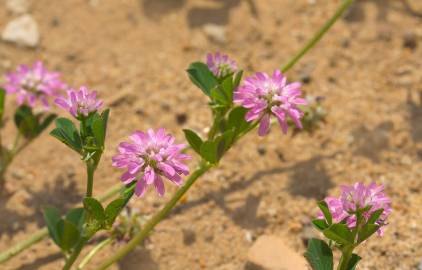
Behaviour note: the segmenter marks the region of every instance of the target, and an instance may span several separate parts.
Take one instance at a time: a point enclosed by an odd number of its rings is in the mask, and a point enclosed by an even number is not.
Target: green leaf
[[[134,193],[135,189],[136,182],[135,181],[125,186],[121,193],[120,197],[124,199],[126,201],[126,205],[129,200],[130,200]]]
[[[216,79],[212,73],[209,69],[207,65],[201,62],[194,62],[189,66],[187,70],[190,80],[198,87],[208,96],[212,95],[211,94],[211,89],[213,89],[217,84],[218,83]]]
[[[14,117],[15,124],[17,128],[22,135],[27,138],[35,137],[37,134],[38,122],[36,118],[33,114],[32,110],[29,106],[25,105],[21,105],[16,111]]]
[[[101,148],[104,147],[105,137],[105,128],[103,120],[99,117],[96,118],[95,117],[92,123],[92,130],[94,137],[96,141],[96,145]]]
[[[184,129],[183,131],[185,135],[185,137],[192,149],[199,154],[200,154],[201,146],[203,143],[203,142],[199,135],[198,135],[193,131],[189,129]]]
[[[217,137],[214,141],[214,142],[217,146],[217,160],[220,160],[221,158],[228,149],[232,146],[234,139],[234,129],[229,129],[231,130],[228,130],[221,135]]]
[[[307,250],[304,255],[307,260],[312,267],[313,270],[332,270],[334,266],[333,263],[333,256],[332,251],[325,241],[313,238],[309,242]]]
[[[325,220],[318,219],[314,219],[312,222],[312,223],[316,229],[319,229],[317,230],[322,231],[328,228],[329,226]]]
[[[219,161],[223,155],[224,155],[226,146],[225,145],[225,141],[223,136],[221,134],[220,136],[216,138],[214,142],[217,146],[217,161]]]
[[[58,221],[57,228],[60,239],[60,245],[61,249],[65,252],[69,252],[76,244],[79,240],[81,235],[77,228],[74,224],[67,220],[62,220]]]
[[[108,126],[108,122],[110,111],[110,109],[107,109],[103,111],[101,115],[101,119],[103,120],[104,130],[104,137],[106,136],[107,126]]]
[[[86,197],[85,199],[84,197],[83,204],[85,209],[91,217],[92,216],[98,220],[105,220],[105,215],[104,210],[100,202],[94,198],[90,197]]]
[[[106,221],[106,225],[107,227],[111,227],[113,224],[116,218],[125,206],[127,202],[124,198],[119,198],[109,203],[105,210]]]
[[[48,116],[44,118],[44,119],[39,125],[37,128],[37,135],[41,134],[54,120],[58,116],[55,114],[49,114]]]
[[[87,213],[86,220],[86,232],[87,236],[90,236],[94,234],[99,230],[103,229],[105,225],[105,222],[106,218],[104,210],[100,202],[98,201],[94,198],[90,197],[86,197],[85,199],[84,197],[83,204],[85,209]]]
[[[4,108],[6,95],[6,91],[2,88],[0,88],[0,123],[1,123],[3,116],[4,112]]]
[[[380,208],[382,209],[379,209],[373,212],[369,218],[367,224],[373,224],[377,221],[384,211],[384,209]]]
[[[58,118],[55,122],[57,128],[53,130],[50,134],[58,139],[67,145],[74,150],[79,153],[81,153],[82,149],[82,142],[77,130],[73,122],[68,119],[64,118]]]
[[[230,102],[228,98],[225,94],[220,87],[216,87],[211,89],[211,93],[210,95],[213,100],[218,104],[223,106],[224,107],[230,104]]]
[[[233,94],[234,88],[232,76],[230,76],[224,80],[221,84],[221,88],[223,93],[226,98],[228,104],[232,104],[233,102]]]
[[[84,223],[85,216],[85,212],[84,208],[78,207],[80,208],[76,208],[69,210],[69,211],[66,215],[65,219],[75,225],[78,229],[80,232],[82,229],[82,227]]]
[[[327,221],[328,225],[331,225],[332,223],[332,216],[330,211],[329,210],[327,203],[324,201],[320,201],[319,203],[318,201],[318,206],[321,210],[324,216],[326,221]]]
[[[234,79],[233,86],[234,89],[238,87],[241,81],[243,73],[243,70],[241,70],[237,72]]]
[[[352,256],[349,261],[348,266],[348,270],[355,270],[358,263],[362,258],[356,254],[353,253]]]
[[[214,164],[217,162],[218,158],[218,153],[217,155],[218,149],[218,144],[214,141],[205,141],[201,146],[200,150],[200,154],[203,159],[213,164]]]
[[[45,207],[43,210],[43,214],[45,222],[49,232],[49,234],[53,241],[59,246],[60,246],[60,242],[59,233],[57,229],[57,225],[58,223],[61,219],[61,217],[57,209],[53,207]]]
[[[236,107],[230,111],[228,118],[227,125],[227,129],[229,129],[234,128],[234,132],[235,136],[236,136],[247,129],[250,125],[250,123],[246,122],[245,117],[247,111],[248,110],[242,107]]]
[[[346,224],[332,224],[330,227],[323,231],[323,233],[327,238],[336,242],[339,244],[343,244],[344,245],[349,244],[353,244],[354,241],[352,232],[349,229]]]
[[[362,227],[359,231],[358,238],[358,243],[360,243],[366,240],[367,239],[379,229],[380,227],[379,225],[371,224],[366,224],[366,225]]]

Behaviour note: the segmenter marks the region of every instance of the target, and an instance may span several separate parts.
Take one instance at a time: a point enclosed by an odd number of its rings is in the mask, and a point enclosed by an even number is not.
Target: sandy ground
[[[371,240],[359,250],[363,260],[358,269],[416,269],[422,256],[422,195],[422,110],[421,97],[422,18],[417,11],[422,12],[422,4],[415,0],[408,1],[416,10],[411,11],[401,0],[358,1],[346,17],[339,21],[321,43],[287,74],[292,81],[310,75],[310,80],[303,88],[308,94],[326,96],[325,107],[329,113],[326,123],[315,133],[284,137],[276,127],[265,139],[251,133],[225,157],[223,164],[203,177],[191,190],[187,199],[166,221],[159,225],[145,244],[112,269],[201,269],[233,270],[245,268],[247,252],[254,238],[264,234],[273,234],[286,238],[286,243],[299,252],[305,251],[304,243],[311,231],[309,223],[316,210],[315,202],[328,194],[338,195],[338,185],[362,181],[368,183],[373,180],[384,184],[393,201],[393,211],[385,237]],[[18,64],[43,59],[50,68],[60,70],[69,84],[74,86],[85,85],[97,90],[111,107],[108,147],[96,177],[95,194],[99,194],[118,182],[120,172],[112,168],[110,159],[118,142],[137,129],[165,127],[176,135],[179,141],[183,140],[182,128],[201,130],[208,125],[211,118],[206,106],[207,99],[189,81],[184,71],[190,62],[202,59],[208,51],[222,50],[235,58],[248,75],[255,71],[272,71],[286,61],[316,30],[333,12],[340,1],[315,0],[225,0],[138,0],[56,1],[38,0],[31,2],[30,12],[39,24],[42,40],[38,50],[26,49],[2,42],[0,46],[0,74],[12,69]],[[0,251],[26,238],[43,224],[41,210],[47,204],[58,206],[63,212],[79,201],[85,188],[84,169],[77,156],[45,133],[15,160],[7,176],[9,194],[0,199]],[[1,270],[58,269],[63,265],[58,249],[49,241],[45,240],[1,266]],[[146,198],[132,200],[131,205],[146,214],[155,213],[170,196],[174,188],[169,186],[165,199],[158,199],[152,191]],[[209,22],[225,29],[225,41],[210,39],[203,29]],[[0,4],[0,30],[15,17]],[[114,251],[114,246],[100,253],[90,266],[97,265]],[[3,136],[10,142],[13,137],[10,117]],[[10,109],[15,105],[12,99],[7,104]]]

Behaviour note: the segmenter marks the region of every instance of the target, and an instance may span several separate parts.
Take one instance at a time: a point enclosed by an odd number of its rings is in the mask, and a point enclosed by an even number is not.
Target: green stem
[[[183,186],[179,189],[177,191],[168,203],[164,207],[162,210],[155,215],[146,223],[141,231],[135,235],[135,237],[125,246],[120,249],[105,261],[98,269],[106,269],[115,262],[121,259],[133,250],[148,236],[151,231],[159,222],[165,218],[183,196],[196,181],[196,180],[211,168],[213,166],[209,164],[202,164],[197,170],[192,173]]]
[[[91,260],[95,255],[105,247],[113,242],[113,238],[107,238],[101,242],[94,247],[82,260],[77,269],[78,270],[82,270]]]
[[[48,236],[48,231],[45,227],[32,234],[30,238],[18,243],[10,248],[1,253],[0,254],[0,264],[5,262],[35,244],[39,242],[43,239]],[[111,198],[122,190],[121,184],[117,184],[111,188],[99,197],[98,198],[99,201],[102,202],[106,201]]]
[[[218,113],[215,117],[212,125],[208,134],[208,139],[210,140],[214,139],[214,138],[218,131],[220,122],[222,117],[220,117],[222,116]]]
[[[7,169],[13,160],[16,155],[17,154],[25,147],[29,144],[30,140],[28,140],[21,145],[19,146],[21,135],[22,134],[18,133],[15,138],[14,142],[11,149],[10,150],[6,149],[3,149],[3,148],[0,142],[0,146],[1,150],[0,163],[1,161],[0,168],[0,191],[1,191],[4,185],[5,179],[4,177],[7,170]]]
[[[92,197],[93,190],[93,186],[94,176],[95,167],[92,161],[93,160],[89,160],[86,165],[87,169],[87,182],[86,197]]]
[[[282,66],[281,70],[283,73],[290,69],[293,66],[312,48],[317,44],[324,35],[334,24],[338,19],[348,8],[354,1],[355,0],[344,0],[342,4],[339,7],[334,14],[320,29],[305,45],[302,49],[295,54],[284,66]]]
[[[63,270],[69,270],[78,257],[82,249],[89,239],[87,238],[82,238],[75,247],[74,250],[71,255],[66,261],[65,266],[64,264]]]
[[[348,246],[346,246],[342,251],[342,256],[341,256],[339,264],[337,270],[349,270],[349,266],[350,260],[352,257],[354,246],[352,245]]]

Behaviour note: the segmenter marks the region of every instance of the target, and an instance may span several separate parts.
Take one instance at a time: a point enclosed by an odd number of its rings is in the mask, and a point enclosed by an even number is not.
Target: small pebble
[[[188,246],[192,245],[196,240],[196,235],[194,231],[188,229],[184,229],[186,230],[183,230],[183,243]]]
[[[264,156],[266,154],[266,150],[265,146],[261,145],[259,145],[257,149],[257,151],[260,156]]]
[[[187,119],[187,115],[184,113],[179,113],[177,114],[176,115],[176,120],[179,125],[182,125],[186,123]]]
[[[418,44],[417,43],[417,39],[416,35],[412,32],[408,32],[403,35],[403,47],[411,50],[415,50],[416,49]]]

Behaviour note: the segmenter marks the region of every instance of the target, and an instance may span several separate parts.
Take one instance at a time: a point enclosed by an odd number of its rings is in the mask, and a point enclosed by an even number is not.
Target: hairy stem
[[[113,242],[113,238],[106,238],[106,239],[102,241],[93,248],[82,260],[77,269],[78,270],[82,270],[91,260],[95,255],[105,247]]]
[[[92,161],[90,160],[88,160],[86,165],[87,171],[87,182],[86,197],[92,197],[93,189],[94,176],[95,166],[94,166]]]
[[[297,63],[304,55],[318,43],[325,34],[334,24],[338,19],[349,7],[355,0],[344,0],[340,6],[336,11],[332,17],[328,20],[326,22],[312,38],[306,43],[304,47],[295,54],[285,65],[281,67],[281,71],[284,73]]]
[[[82,238],[79,242],[75,247],[71,255],[66,261],[65,266],[64,264],[63,270],[69,270],[78,257],[82,249],[89,239],[87,238]]]
[[[337,270],[349,270],[349,266],[350,260],[352,257],[354,247],[355,246],[351,245],[346,247],[342,249],[342,255],[340,259],[339,266],[338,264]]]

